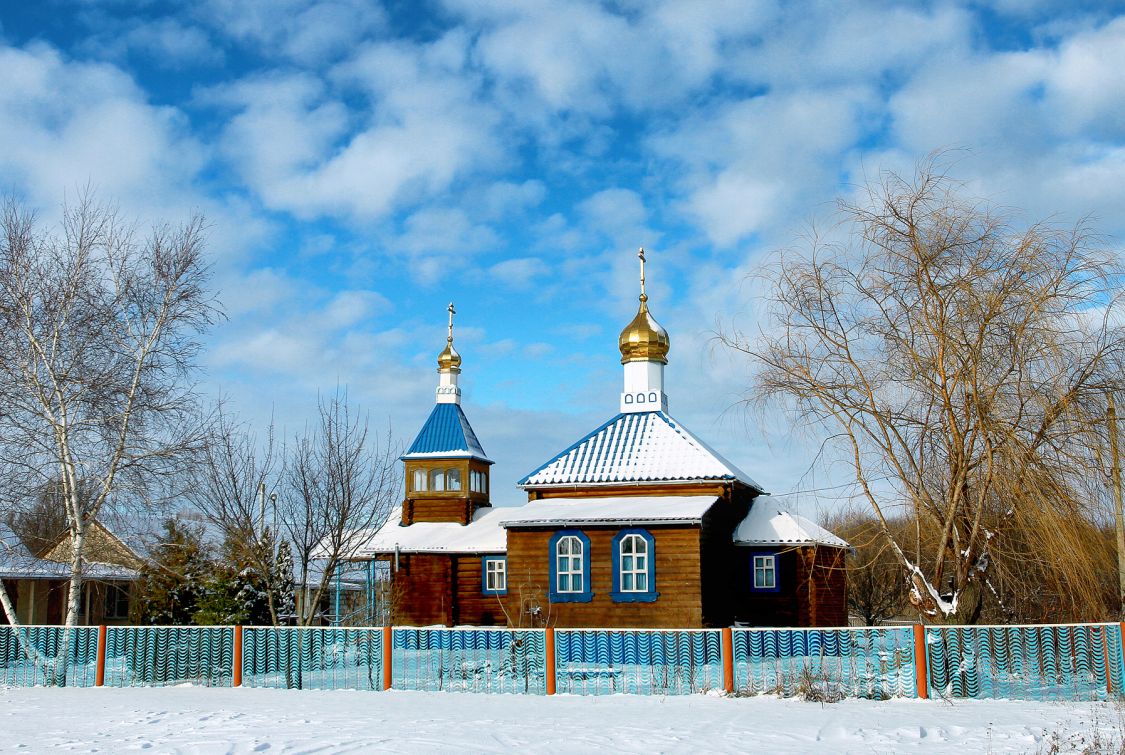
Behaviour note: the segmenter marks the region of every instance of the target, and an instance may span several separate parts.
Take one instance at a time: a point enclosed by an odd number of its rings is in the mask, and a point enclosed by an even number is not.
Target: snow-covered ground
[[[119,689],[0,688],[0,751],[116,752],[147,749],[157,752],[210,753],[271,752],[598,752],[608,750],[631,752],[913,752],[1117,752],[1125,729],[1123,708],[1111,703],[1035,703],[1019,701],[847,701],[825,705],[790,699],[695,696],[659,698],[618,695],[605,697],[489,695],[413,692],[301,691],[174,687]]]

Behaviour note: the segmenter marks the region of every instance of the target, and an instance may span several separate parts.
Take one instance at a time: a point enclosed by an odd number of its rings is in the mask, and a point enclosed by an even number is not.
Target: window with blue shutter
[[[653,536],[647,530],[635,528],[620,531],[615,537],[612,544],[613,558],[613,590],[610,596],[614,602],[653,602],[657,600],[655,564],[655,542]]]

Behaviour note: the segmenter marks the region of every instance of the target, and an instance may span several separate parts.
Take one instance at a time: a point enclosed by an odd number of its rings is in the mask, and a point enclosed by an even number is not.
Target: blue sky
[[[973,193],[1065,223],[1092,214],[1098,229],[1120,240],[1125,224],[1125,9],[1119,3],[972,2],[620,2],[265,0],[0,2],[0,191],[16,194],[51,219],[65,194],[89,182],[131,218],[179,220],[198,209],[208,217],[217,288],[230,319],[208,336],[203,387],[250,420],[299,429],[321,393],[343,384],[371,415],[408,443],[431,408],[448,301],[456,301],[466,409],[495,466],[494,499],[517,503],[514,481],[616,412],[621,376],[615,337],[636,310],[636,247],[648,248],[651,307],[673,338],[667,382],[672,413],[775,493],[832,484],[832,470],[804,477],[818,444],[816,432],[790,426],[785,416],[756,417],[737,406],[750,366],[714,347],[717,327],[755,328],[759,301],[746,276],[773,250],[799,244],[812,223],[831,229],[834,202],[883,169],[905,171],[934,149],[952,149],[953,172]]]

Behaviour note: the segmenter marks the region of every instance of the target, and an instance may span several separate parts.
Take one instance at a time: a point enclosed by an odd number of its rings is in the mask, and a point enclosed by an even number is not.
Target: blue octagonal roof
[[[457,458],[475,458],[489,463],[493,463],[487,456],[462,409],[458,404],[448,403],[437,403],[403,459],[436,458],[452,457]]]

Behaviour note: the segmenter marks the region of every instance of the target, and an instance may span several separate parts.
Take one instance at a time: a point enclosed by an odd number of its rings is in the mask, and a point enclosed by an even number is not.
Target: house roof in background
[[[462,457],[475,458],[492,464],[486,454],[460,405],[451,403],[437,403],[432,411],[403,459]]]
[[[619,414],[522,479],[518,484],[525,488],[595,484],[658,482],[686,482],[711,480],[738,481],[760,492],[761,486],[677,421],[662,411]]]

